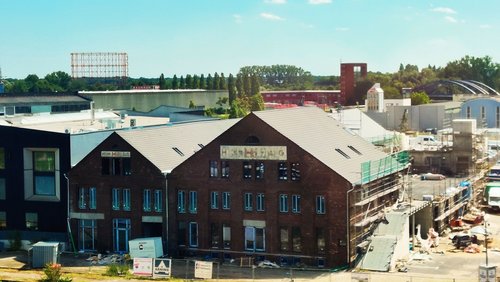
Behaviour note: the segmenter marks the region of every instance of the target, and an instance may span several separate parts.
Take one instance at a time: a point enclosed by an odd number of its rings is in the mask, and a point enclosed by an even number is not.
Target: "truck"
[[[500,209],[500,181],[492,181],[494,182],[490,182],[486,183],[483,194],[483,199],[485,203],[489,208],[496,209]]]
[[[488,171],[486,175],[487,181],[490,182],[495,182],[500,181],[500,164],[497,163],[497,164],[491,167]]]

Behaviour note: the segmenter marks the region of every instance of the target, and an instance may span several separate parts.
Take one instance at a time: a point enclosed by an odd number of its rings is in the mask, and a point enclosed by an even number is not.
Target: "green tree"
[[[245,116],[249,113],[250,105],[248,97],[243,96],[235,99],[231,105],[230,112],[229,111],[230,118],[240,118]]]
[[[196,108],[196,107],[193,101],[191,99],[189,103],[189,108],[192,109]]]
[[[181,75],[179,82],[179,88],[181,89],[185,89],[186,87],[186,85],[184,77]]]
[[[424,92],[413,92],[410,97],[412,105],[417,105],[426,104],[430,103],[430,99],[428,95]]]
[[[206,89],[206,80],[204,76],[204,74],[201,74],[200,78],[199,89]]]
[[[402,98],[401,94],[399,90],[392,86],[385,86],[384,88],[383,86],[384,94],[384,98],[387,99],[398,99]]]
[[[199,75],[194,75],[193,78],[193,89],[200,89],[200,80],[198,76]]]
[[[227,86],[228,92],[229,104],[231,105],[236,98],[237,96],[236,89],[235,80],[232,74],[230,74],[228,78],[228,81]]]
[[[23,80],[16,80],[12,85],[12,86],[8,92],[13,93],[24,93],[28,92],[29,88],[27,83]]]
[[[58,89],[58,91],[67,91],[69,87],[69,84],[71,80],[71,76],[65,72],[61,71],[57,71],[46,75],[44,79],[50,84],[51,84],[58,87],[53,87],[51,88]]]
[[[248,97],[251,96],[251,80],[249,75],[248,74],[244,74],[242,78],[243,80],[243,95]]]
[[[260,94],[260,85],[259,80],[256,74],[254,74],[251,76],[250,87],[250,96],[254,96],[255,95]]]
[[[176,75],[175,74],[172,80],[172,89],[177,89],[179,88],[179,84],[178,79]]]
[[[159,79],[159,88],[162,89],[166,89],[166,82],[165,80],[164,75],[162,72]]]
[[[208,74],[206,81],[206,89],[209,90],[214,89],[213,86],[213,80],[211,74]]]
[[[237,92],[237,96],[240,97],[244,96],[243,83],[243,78],[241,73],[239,73],[238,75],[237,73],[235,85]]]
[[[227,88],[226,80],[224,74],[225,73],[221,73],[221,75],[219,81],[219,89],[224,90],[228,89]]]
[[[219,75],[216,71],[214,74],[213,80],[212,87],[213,90],[217,90],[221,89],[219,87]]]
[[[186,77],[185,81],[186,87],[186,89],[191,89],[195,88],[193,86],[193,80],[191,75],[189,74],[187,74]]]
[[[262,95],[259,93],[256,94],[251,96],[250,99],[250,107],[251,111],[259,111],[264,110],[264,101]]]

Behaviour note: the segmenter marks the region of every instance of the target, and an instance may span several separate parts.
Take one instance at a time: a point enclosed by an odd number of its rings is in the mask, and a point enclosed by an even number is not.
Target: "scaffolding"
[[[123,80],[128,78],[128,53],[108,52],[93,52],[91,53],[71,53],[71,66],[72,78],[76,79],[79,78],[102,79],[119,79]]]

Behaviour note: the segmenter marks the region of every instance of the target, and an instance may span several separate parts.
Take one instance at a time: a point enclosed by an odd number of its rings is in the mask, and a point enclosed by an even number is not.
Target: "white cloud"
[[[483,24],[479,26],[481,29],[490,29],[491,27],[491,25],[487,24]]]
[[[346,31],[348,31],[351,30],[347,27],[338,27],[334,30],[344,32]]]
[[[301,23],[300,26],[305,29],[310,29],[314,28],[314,25],[310,24]]]
[[[449,22],[452,23],[456,23],[458,22],[457,19],[453,18],[455,17],[449,16],[445,16],[444,19]]]
[[[458,13],[454,10],[450,8],[446,7],[437,7],[430,10],[433,12],[448,14],[454,14]]]
[[[286,1],[288,0],[266,0],[263,2],[270,4],[286,4]]]
[[[267,13],[261,13],[260,16],[265,19],[268,20],[277,21],[281,21],[285,19],[281,17],[273,14]]]
[[[242,23],[242,16],[238,14],[234,14],[233,17],[233,18],[235,22],[235,23],[239,24]]]
[[[313,5],[328,4],[332,2],[332,0],[308,0],[308,3]]]

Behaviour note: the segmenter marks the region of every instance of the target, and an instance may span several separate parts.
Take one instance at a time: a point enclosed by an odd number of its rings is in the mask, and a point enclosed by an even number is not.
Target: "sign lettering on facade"
[[[156,278],[170,278],[171,276],[171,259],[163,259],[155,258],[154,261],[153,277]]]
[[[130,158],[130,152],[128,151],[101,151],[101,157],[120,158]]]
[[[240,146],[224,145],[220,145],[220,159],[245,160],[287,160],[287,146]]]
[[[153,259],[151,258],[134,258],[133,261],[133,273],[134,275],[145,276],[152,276],[153,272]]]

